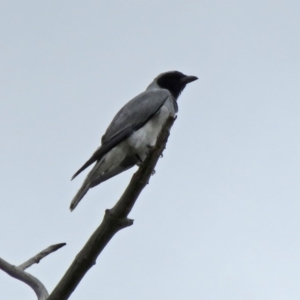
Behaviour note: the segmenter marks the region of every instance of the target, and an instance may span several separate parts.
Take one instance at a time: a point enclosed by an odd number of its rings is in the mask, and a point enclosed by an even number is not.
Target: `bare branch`
[[[39,253],[22,264],[18,266],[20,269],[24,270],[36,263],[37,264],[39,263],[41,259],[42,259],[46,256],[66,245],[66,243],[59,243],[61,244],[57,244],[50,246]]]
[[[134,175],[125,191],[119,200],[113,208],[106,211],[102,222],[76,257],[71,265],[63,277],[50,295],[48,300],[68,299],[88,270],[96,263],[96,259],[113,236],[118,231],[133,224],[133,220],[127,218],[127,217],[141,192],[148,183],[155,166],[164,149],[170,133],[169,131],[176,119],[170,116],[166,122],[157,140],[157,142],[142,165]]]
[[[37,296],[38,300],[46,300],[49,294],[48,293],[44,285],[36,278],[30,274],[24,271],[18,267],[10,264],[4,260],[0,258],[0,269],[1,269],[8,274],[13,277],[25,283],[31,287],[33,289]]]
[[[64,242],[59,244],[53,245],[47,248],[17,267],[17,266],[12,265],[4,260],[0,258],[0,269],[7,273],[9,275],[27,284],[33,289],[37,296],[38,300],[46,300],[49,295],[44,285],[37,278],[30,274],[24,271],[24,270],[32,265],[32,264],[37,263],[43,258],[53,252],[66,245]]]

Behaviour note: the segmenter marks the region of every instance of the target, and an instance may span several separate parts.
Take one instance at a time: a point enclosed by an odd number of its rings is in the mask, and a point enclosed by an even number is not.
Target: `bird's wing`
[[[116,115],[107,129],[101,140],[102,144],[94,153],[88,161],[73,175],[72,179],[73,179],[86,168],[96,161],[98,161],[105,154],[145,124],[146,124],[151,117],[158,112],[161,107],[170,96],[170,93],[164,89],[154,89],[152,90],[146,91],[140,94],[127,103]]]

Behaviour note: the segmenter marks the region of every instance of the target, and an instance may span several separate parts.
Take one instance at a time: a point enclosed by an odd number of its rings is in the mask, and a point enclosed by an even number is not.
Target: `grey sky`
[[[164,71],[175,70],[198,76],[199,80],[189,85],[179,99],[179,114],[163,157],[158,164],[155,175],[140,197],[131,215],[135,220],[134,225],[116,235],[74,293],[71,299],[142,300],[190,299],[221,300],[291,300],[300,298],[300,200],[300,122],[299,82],[300,76],[300,1],[253,1],[9,1],[1,0],[0,5],[0,109],[1,165],[0,256],[17,265],[51,244],[65,241],[67,246],[30,269],[51,291],[92,232],[102,220],[104,209],[112,207],[127,185],[133,169],[97,187],[88,194],[72,214],[68,209],[70,201],[81,184],[85,174],[70,183],[70,177],[99,145],[101,137],[117,110],[134,96],[143,91],[156,75]],[[0,299],[33,299],[34,295],[28,287],[0,272]]]

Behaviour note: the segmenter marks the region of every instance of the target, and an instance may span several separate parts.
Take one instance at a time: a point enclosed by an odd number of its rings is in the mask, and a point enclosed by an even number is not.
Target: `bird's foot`
[[[143,161],[138,154],[135,154],[135,155],[137,159],[137,161],[136,165],[140,167],[142,165]]]

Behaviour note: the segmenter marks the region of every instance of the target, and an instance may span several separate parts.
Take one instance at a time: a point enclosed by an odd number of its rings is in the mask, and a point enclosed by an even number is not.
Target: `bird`
[[[159,74],[144,91],[125,104],[115,116],[102,137],[100,146],[75,174],[72,177],[71,181],[84,170],[94,163],[96,163],[88,174],[81,187],[71,202],[70,209],[72,212],[78,204],[89,190],[94,187],[120,173],[127,170],[136,165],[140,166],[147,156],[151,148],[155,146],[156,140],[165,122],[170,115],[175,116],[178,111],[177,99],[188,83],[190,83],[198,79],[196,76],[189,76],[177,71],[170,71]]]

